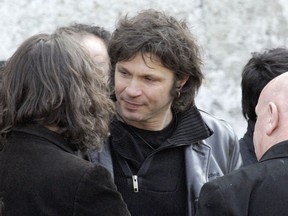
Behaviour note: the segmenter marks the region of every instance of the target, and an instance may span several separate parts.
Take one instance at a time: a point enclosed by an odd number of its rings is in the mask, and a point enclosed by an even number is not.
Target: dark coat
[[[247,124],[248,122],[247,130],[243,137],[239,141],[240,148],[240,152],[242,157],[243,162],[243,166],[246,166],[257,162],[257,159],[255,153],[253,140],[253,136],[255,124],[255,122],[251,120],[248,120]]]
[[[288,141],[284,141],[270,148],[264,155],[259,162],[243,168],[205,184],[202,188],[199,201],[199,208],[197,216],[277,216],[288,216],[287,206],[288,202],[288,189],[287,185],[288,173]]]
[[[95,166],[88,162],[74,155],[74,151],[70,148],[68,143],[58,134],[51,131],[43,127],[28,127],[24,128],[15,128],[8,140],[8,142],[0,153],[0,192],[5,206],[4,211],[4,216],[40,216],[44,215],[55,216],[76,216],[80,215],[87,216],[98,215],[109,216],[129,215],[126,204],[123,201],[121,195],[117,192],[110,173],[104,168],[100,166]]]

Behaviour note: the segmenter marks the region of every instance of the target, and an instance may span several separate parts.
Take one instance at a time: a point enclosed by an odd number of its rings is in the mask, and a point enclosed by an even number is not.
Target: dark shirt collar
[[[175,131],[171,137],[170,136],[169,142],[181,143],[185,144],[189,144],[201,141],[209,137],[213,134],[213,132],[206,124],[202,118],[200,113],[196,106],[187,111],[178,113],[178,124],[176,127]]]
[[[288,157],[288,140],[284,141],[283,141],[273,146],[265,152],[261,159],[258,161],[261,162],[272,159]]]
[[[76,147],[73,148],[72,144],[71,143],[70,144],[68,140],[64,139],[63,135],[57,133],[46,128],[47,127],[41,126],[30,125],[28,126],[15,126],[12,130],[12,136],[14,132],[15,133],[19,132],[28,134],[40,137],[47,140],[60,148],[68,152],[75,154],[76,150],[77,151]]]

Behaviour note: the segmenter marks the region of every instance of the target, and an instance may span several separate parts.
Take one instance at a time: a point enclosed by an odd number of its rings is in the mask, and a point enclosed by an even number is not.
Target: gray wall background
[[[34,34],[42,32],[52,32],[56,27],[70,24],[76,22],[103,26],[112,32],[119,16],[129,13],[132,15],[141,9],[153,8],[165,11],[182,19],[186,19],[201,48],[204,64],[203,69],[206,79],[198,94],[196,102],[198,107],[207,111],[219,118],[226,119],[232,126],[240,138],[246,130],[246,124],[241,112],[241,70],[251,56],[251,52],[260,51],[266,48],[283,47],[288,43],[288,5],[286,0],[164,0],[56,0],[0,0],[0,25],[2,29],[0,36],[0,60],[4,60],[10,57],[23,40]]]

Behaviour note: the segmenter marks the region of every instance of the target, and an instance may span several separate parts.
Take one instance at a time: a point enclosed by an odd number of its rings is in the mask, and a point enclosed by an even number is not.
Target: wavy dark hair
[[[111,71],[109,81],[111,84],[113,90],[115,83],[114,79],[115,69],[117,62],[130,60],[138,53],[144,54],[149,53],[153,54],[160,58],[162,65],[171,70],[175,73],[175,79],[174,86],[171,93],[174,98],[172,105],[174,111],[185,111],[193,106],[195,97],[204,77],[203,73],[201,71],[201,60],[198,46],[192,34],[189,30],[185,21],[183,20],[179,20],[162,12],[151,9],[141,11],[135,16],[131,18],[127,15],[121,18],[118,23],[115,30],[112,34],[108,48],[108,50],[111,60],[112,71]],[[175,96],[179,90],[176,86],[176,81],[184,78],[187,76],[189,77],[186,83],[180,91],[181,94],[179,98]],[[116,100],[115,96],[111,98]]]
[[[283,73],[288,71],[288,49],[279,47],[279,48],[270,49],[266,49],[262,52],[256,52],[252,53],[252,57],[243,68],[241,85],[242,91],[242,111],[244,118],[248,120],[256,121],[257,116],[255,112],[255,108],[258,102],[259,97],[262,90],[266,85],[270,81],[277,76]]]
[[[69,140],[72,146],[84,151],[87,147],[101,147],[103,138],[107,136],[109,123],[114,112],[114,104],[109,98],[109,93],[107,84],[99,74],[100,69],[73,36],[64,32],[51,34],[39,34],[31,37],[24,41],[12,56],[6,63],[3,72],[2,83],[0,91],[0,133],[1,145],[3,146],[13,127],[19,125],[31,125],[56,126],[62,129],[64,137]]]

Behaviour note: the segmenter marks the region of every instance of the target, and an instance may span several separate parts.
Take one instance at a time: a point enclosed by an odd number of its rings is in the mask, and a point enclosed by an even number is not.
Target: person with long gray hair
[[[103,146],[103,139],[107,136],[110,120],[114,113],[114,105],[110,99],[107,84],[101,75],[101,68],[96,64],[88,53],[77,41],[73,35],[60,32],[52,34],[37,34],[25,40],[12,56],[7,61],[3,70],[2,83],[0,90],[0,148],[0,194],[5,205],[4,216],[64,215],[104,215],[125,216],[130,215],[124,202],[114,183],[111,175],[105,168],[95,165],[77,156],[78,151],[85,152],[88,148],[100,150]]]

